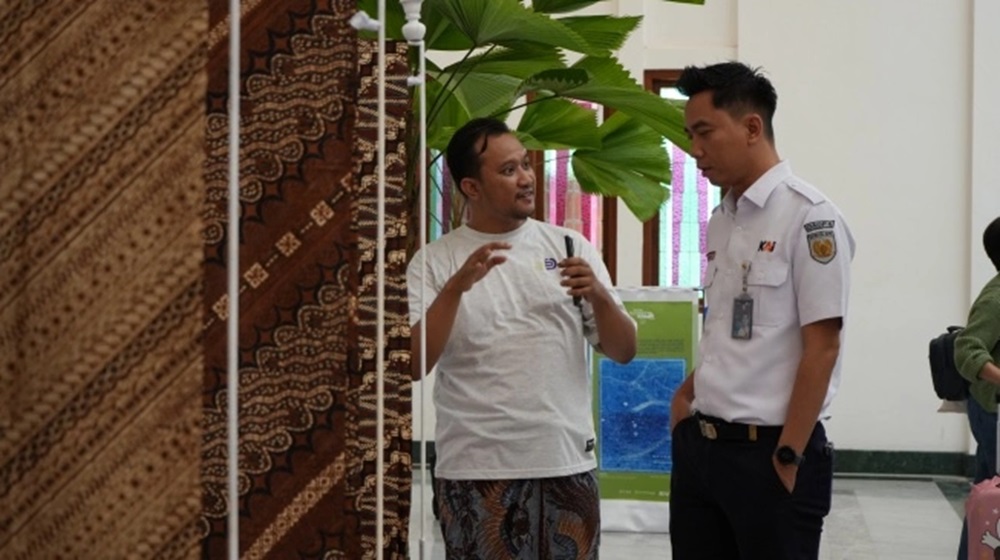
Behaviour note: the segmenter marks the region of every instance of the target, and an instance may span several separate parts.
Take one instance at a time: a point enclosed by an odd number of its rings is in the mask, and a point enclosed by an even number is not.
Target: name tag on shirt
[[[753,322],[753,312],[754,300],[747,292],[739,294],[734,300],[733,309],[733,318],[731,334],[733,339],[749,340],[752,336]]]

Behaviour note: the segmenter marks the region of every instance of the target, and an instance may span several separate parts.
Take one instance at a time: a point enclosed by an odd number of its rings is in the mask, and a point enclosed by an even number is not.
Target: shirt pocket
[[[754,299],[754,324],[762,326],[775,326],[795,320],[794,290],[789,279],[790,267],[788,263],[782,262],[770,262],[766,263],[754,263],[748,278],[748,290]]]

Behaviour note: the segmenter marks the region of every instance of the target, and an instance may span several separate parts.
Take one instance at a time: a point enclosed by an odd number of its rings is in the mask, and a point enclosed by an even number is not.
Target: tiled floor
[[[962,522],[960,512],[968,486],[964,481],[946,480],[882,478],[839,478],[835,479],[832,511],[826,520],[821,555],[823,560],[946,560],[954,558]],[[602,537],[601,558],[605,560],[671,559],[669,534],[604,533]],[[427,502],[424,520],[425,539],[421,539],[421,511],[419,473],[414,488],[411,522],[411,557],[415,560],[444,560],[440,532]],[[425,499],[430,499],[429,489],[425,489]]]

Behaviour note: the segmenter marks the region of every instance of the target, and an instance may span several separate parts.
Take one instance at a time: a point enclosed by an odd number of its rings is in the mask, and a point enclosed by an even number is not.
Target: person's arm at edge
[[[803,348],[789,402],[785,423],[777,447],[786,445],[795,450],[797,454],[802,454],[819,418],[819,414],[828,391],[830,380],[840,352],[840,334],[842,326],[842,318],[836,317],[814,322],[801,327]],[[794,487],[794,474],[797,468],[793,465],[779,465],[775,458],[774,463],[776,468],[788,487]]]
[[[992,362],[986,362],[980,370],[979,377],[992,383],[1000,386],[1000,368]]]
[[[588,298],[594,310],[594,317],[600,342],[597,349],[606,356],[619,363],[624,364],[630,362],[635,356],[637,349],[637,328],[629,315],[619,307],[607,288],[602,286],[594,295]]]
[[[955,366],[964,378],[971,380],[982,379],[1000,386],[1000,369],[994,361],[990,351],[1000,342],[1000,301],[994,301],[983,298],[974,304],[970,312],[967,326],[955,340]]]
[[[688,417],[692,415],[692,406],[694,398],[694,378],[696,371],[694,369],[677,389],[671,402],[670,427],[671,434],[678,423]]]
[[[830,203],[813,204],[804,215],[792,256],[792,279],[797,301],[799,318],[809,317],[800,323],[802,352],[798,362],[782,431],[776,449],[785,446],[791,447],[797,455],[802,455],[814,430],[828,392],[832,375],[841,351],[841,340],[849,284],[849,267],[855,253],[856,245],[844,219]],[[832,228],[831,237],[839,247],[830,260],[819,264],[810,246],[810,241],[805,226],[819,221]],[[795,464],[781,465],[772,454],[772,462],[777,473],[789,492],[794,489],[798,468]]]
[[[450,337],[463,292],[446,286],[427,310],[424,317],[411,327],[411,375],[414,382],[422,379],[423,375],[433,369],[441,355]],[[428,319],[426,350],[427,348],[426,372],[421,372],[421,335],[424,331],[423,322]]]
[[[491,242],[483,245],[469,255],[464,263],[448,280],[421,319],[411,326],[411,376],[413,380],[419,380],[436,365],[450,337],[461,301],[462,295],[469,290],[494,267],[506,261],[506,256],[493,252],[511,249],[511,244],[504,242]],[[429,320],[427,347],[426,372],[420,371],[421,328],[425,320]]]

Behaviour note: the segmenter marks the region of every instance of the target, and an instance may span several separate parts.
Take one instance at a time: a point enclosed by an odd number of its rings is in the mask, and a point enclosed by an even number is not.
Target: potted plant
[[[425,45],[427,53],[427,147],[440,155],[454,131],[471,118],[491,116],[505,119],[513,110],[524,109],[514,131],[529,150],[571,149],[573,174],[585,192],[621,198],[635,216],[644,222],[655,214],[667,197],[670,171],[664,138],[685,149],[689,144],[684,130],[683,113],[679,106],[645,90],[623,67],[614,54],[641,22],[641,16],[573,15],[600,0],[533,0],[530,7],[517,0],[423,0],[422,21],[426,26]],[[386,33],[389,39],[403,40],[404,9],[397,0],[387,0]],[[418,129],[410,126],[407,145],[410,192],[416,192],[418,151]],[[455,51],[463,54],[458,62],[442,67],[431,62],[436,51]],[[583,107],[575,101],[590,102],[611,110],[612,115],[600,124],[593,111]],[[358,8],[376,14],[376,0],[360,0]],[[417,51],[411,49],[411,67],[417,72]],[[705,0],[662,0],[701,5]],[[453,217],[431,217],[438,220],[457,219],[457,211]],[[414,102],[414,122],[420,106]]]

